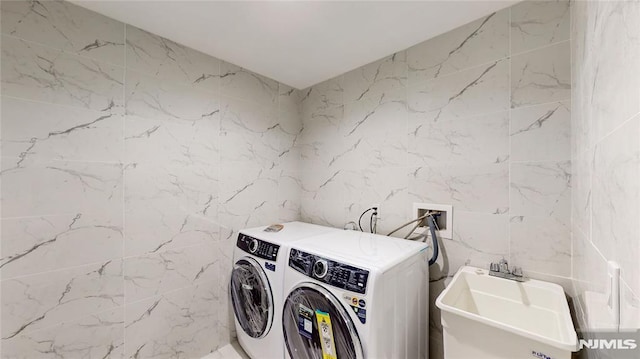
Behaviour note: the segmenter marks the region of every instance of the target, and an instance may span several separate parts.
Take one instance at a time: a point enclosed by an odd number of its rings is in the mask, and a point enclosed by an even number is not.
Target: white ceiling
[[[508,6],[517,1],[458,1],[452,0],[407,2],[403,1],[312,2],[282,1],[165,1],[73,0],[77,4],[118,20],[135,26],[266,76],[299,89],[303,89],[438,35],[497,10]]]

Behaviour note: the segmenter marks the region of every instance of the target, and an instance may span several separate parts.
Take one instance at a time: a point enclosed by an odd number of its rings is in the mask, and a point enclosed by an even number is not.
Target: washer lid
[[[285,344],[291,358],[302,359],[323,359],[323,350],[321,342],[322,338],[328,338],[330,332],[333,339],[333,356],[342,359],[363,359],[364,355],[359,337],[346,309],[328,290],[314,283],[302,283],[294,288],[286,299],[283,310],[283,329]],[[330,319],[330,325],[319,329],[318,311],[325,313]],[[324,334],[320,333],[324,329]]]
[[[230,290],[232,302],[236,319],[246,334],[254,338],[260,338],[265,336],[270,330],[273,318],[273,299],[270,284],[263,270],[255,260],[246,256],[236,262],[231,275]]]

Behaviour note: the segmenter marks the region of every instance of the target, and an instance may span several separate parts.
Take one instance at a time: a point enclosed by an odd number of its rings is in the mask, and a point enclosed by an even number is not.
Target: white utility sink
[[[443,327],[445,358],[452,359],[484,358],[501,359],[537,358],[542,359],[570,359],[572,352],[577,351],[577,336],[572,321],[567,301],[562,287],[556,284],[535,280],[520,282],[489,276],[489,270],[466,266],[460,269],[449,285],[436,300],[437,307],[441,309],[441,319]]]

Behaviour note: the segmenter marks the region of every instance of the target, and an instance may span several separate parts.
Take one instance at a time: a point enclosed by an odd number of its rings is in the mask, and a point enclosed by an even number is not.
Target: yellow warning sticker
[[[332,328],[331,321],[329,314],[320,310],[316,310],[315,314],[316,318],[321,345],[323,355],[323,359],[337,359],[337,354],[335,346]]]

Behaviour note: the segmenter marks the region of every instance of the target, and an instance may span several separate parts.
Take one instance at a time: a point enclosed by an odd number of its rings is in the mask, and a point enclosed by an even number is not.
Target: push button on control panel
[[[275,244],[264,241],[245,235],[241,233],[238,237],[237,243],[237,247],[248,253],[260,258],[275,261],[277,257],[280,246]]]
[[[290,253],[289,266],[299,272],[314,279],[333,286],[354,292],[363,294],[366,292],[366,288],[369,272],[365,270],[298,250],[292,249]]]

